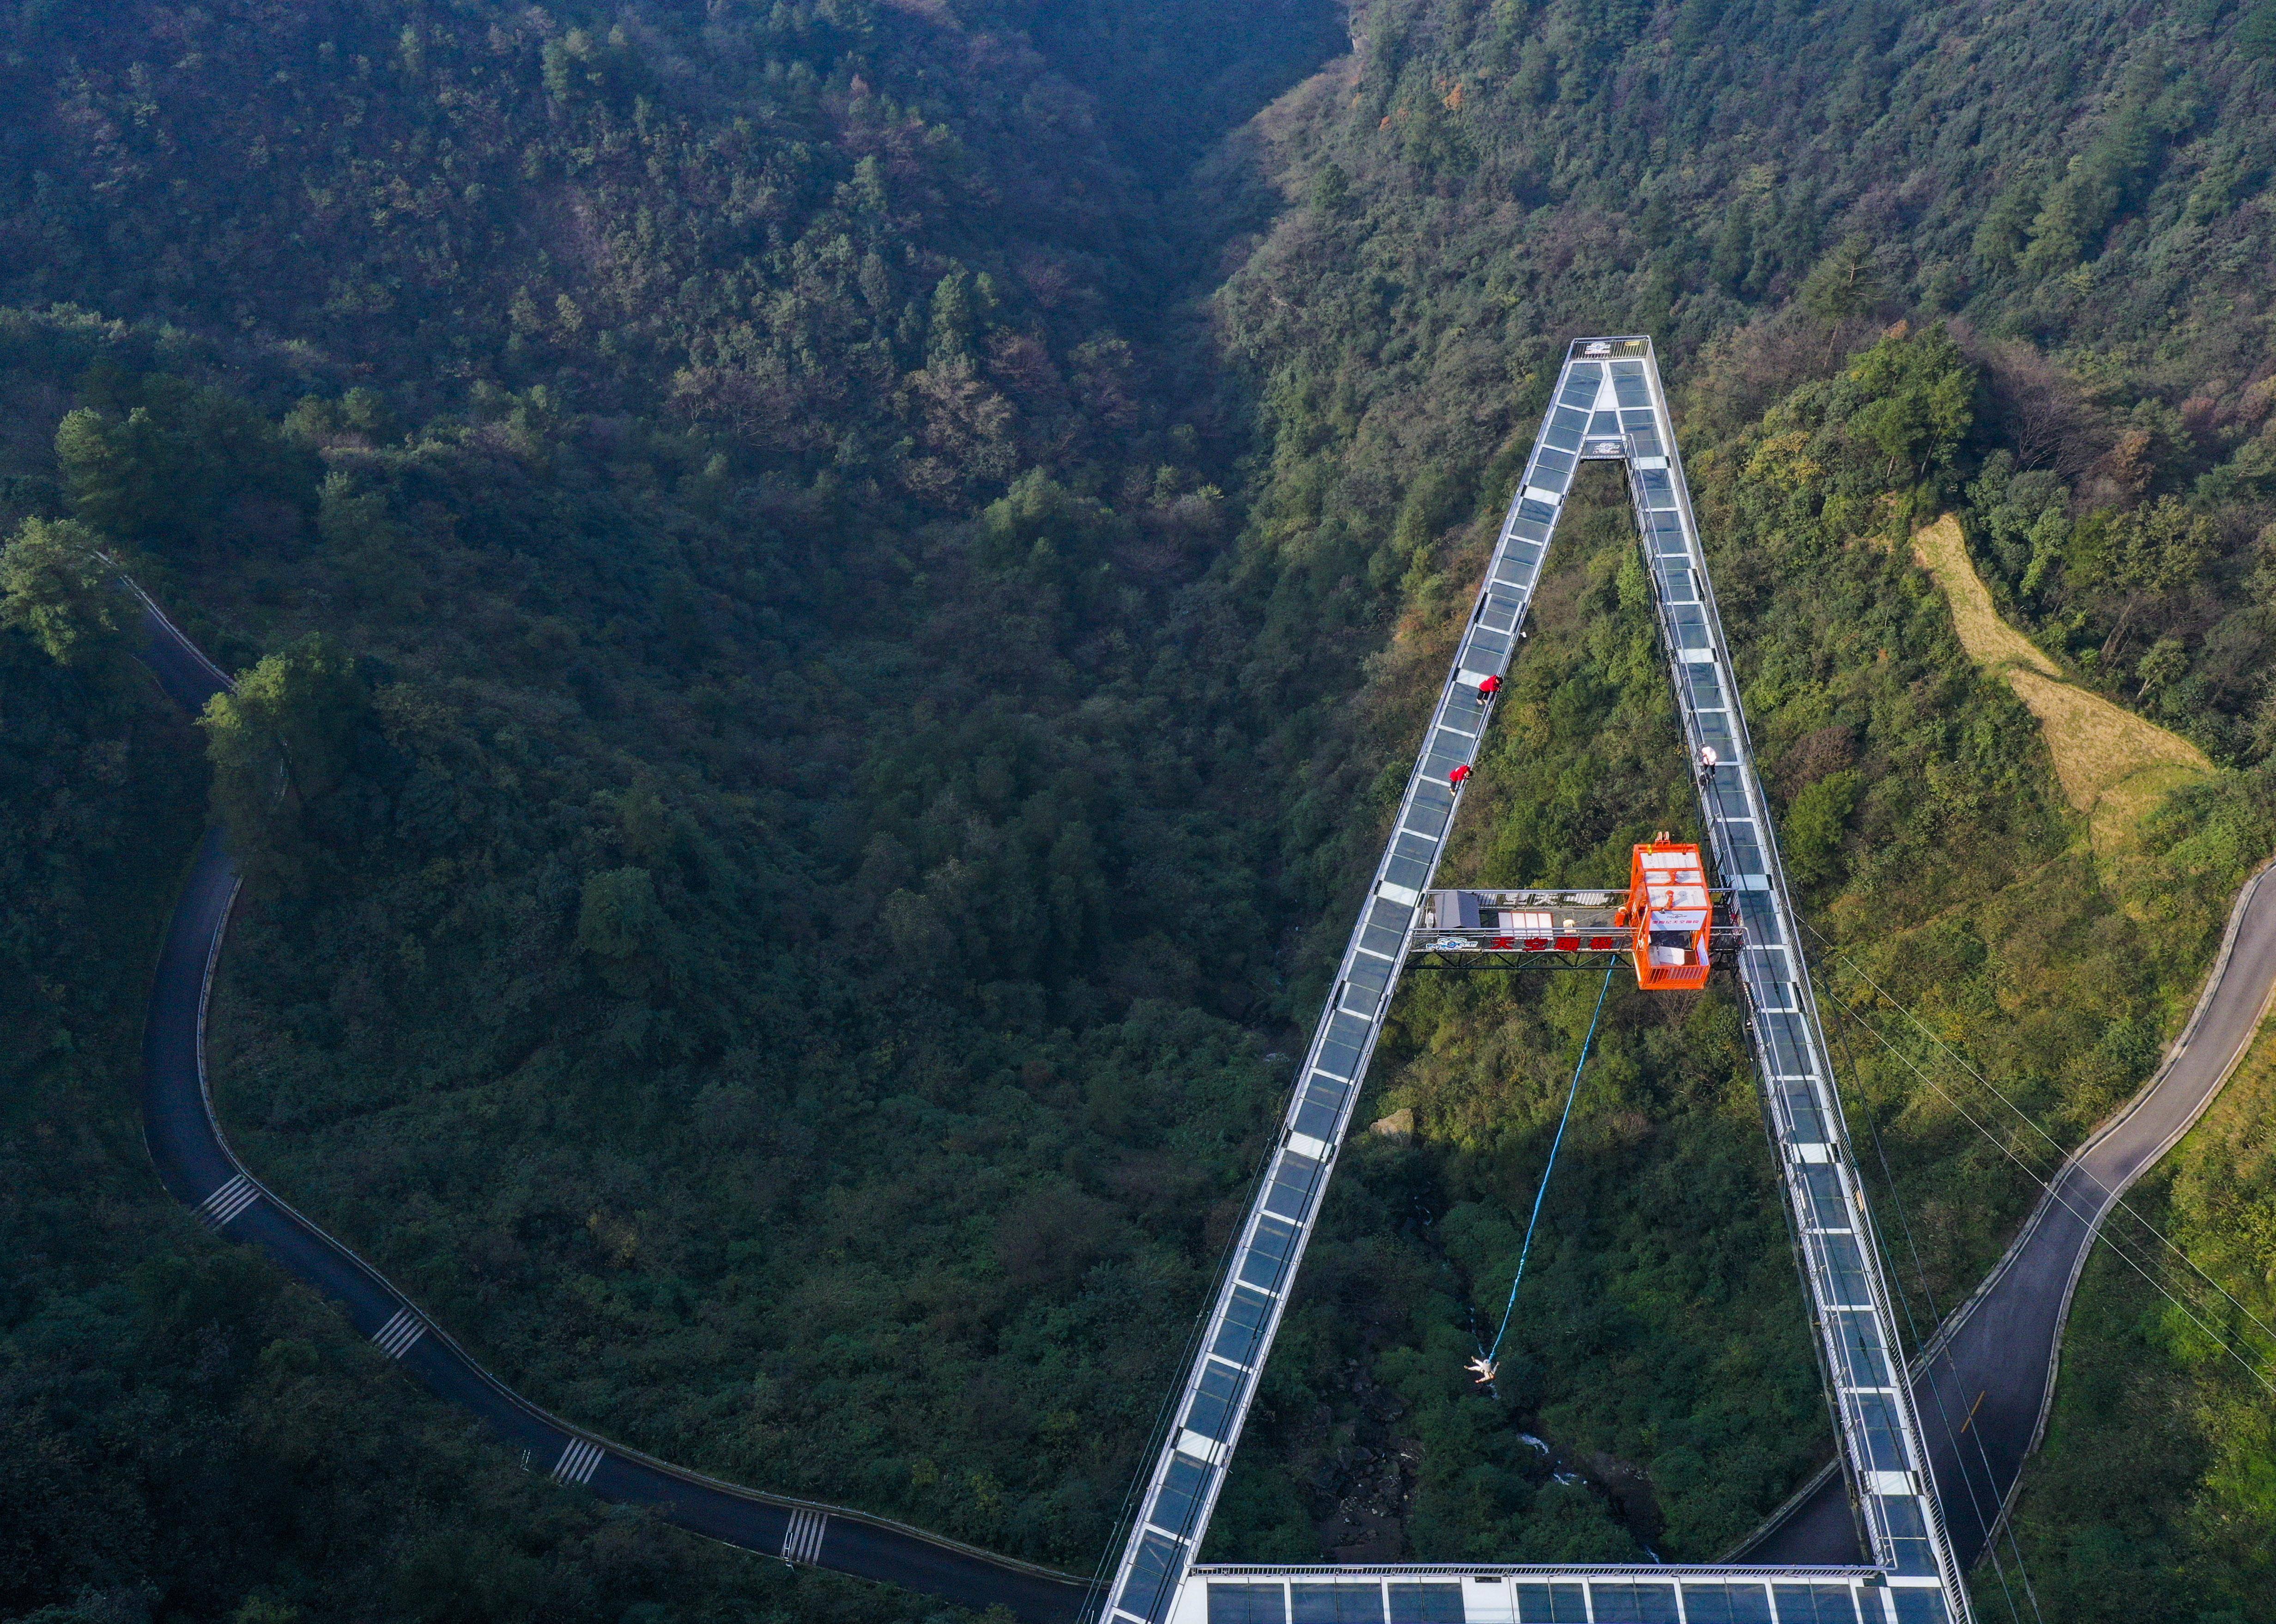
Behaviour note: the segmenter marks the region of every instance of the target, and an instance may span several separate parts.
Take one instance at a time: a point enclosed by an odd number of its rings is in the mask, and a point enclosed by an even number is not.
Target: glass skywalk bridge
[[[1101,1624],[1288,1624],[1311,1620],[1399,1624],[1544,1620],[1885,1624],[1969,1624],[1967,1594],[1950,1551],[1901,1360],[1864,1192],[1857,1176],[1827,1054],[1650,339],[1617,338],[1576,340],[1567,355],[1329,998],[1306,1056],[1276,1150],[1245,1219],[1110,1583]],[[1698,775],[1703,823],[1719,886],[1734,894],[1743,941],[1736,964],[1829,1402],[1870,1568],[1260,1569],[1194,1563],[1400,976],[1413,948],[1425,899],[1494,701],[1479,685],[1506,672],[1567,494],[1582,461],[1625,464],[1685,733]]]

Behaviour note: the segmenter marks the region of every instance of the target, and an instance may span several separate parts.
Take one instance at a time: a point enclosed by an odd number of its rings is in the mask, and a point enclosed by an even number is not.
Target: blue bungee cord
[[[1566,1131],[1615,968],[1617,961],[1608,967],[1575,1066],[1555,1138],[1532,1208],[1508,1301],[1491,1347],[1481,1349],[1480,1357],[1468,1367],[1478,1373],[1480,1383],[1491,1383],[1497,1371],[1498,1351],[1508,1328],[1545,1195]]]

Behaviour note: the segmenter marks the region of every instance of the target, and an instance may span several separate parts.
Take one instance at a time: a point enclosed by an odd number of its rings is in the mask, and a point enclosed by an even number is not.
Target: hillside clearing
[[[1914,534],[1914,557],[1938,584],[1951,609],[1956,633],[1968,654],[1986,673],[2002,677],[2038,721],[2067,801],[2089,819],[2089,832],[2098,860],[2106,861],[2128,846],[2143,819],[2172,790],[2213,771],[2212,762],[2197,746],[2098,694],[2065,681],[2052,658],[2000,618],[1969,556],[1957,516],[1949,512]]]

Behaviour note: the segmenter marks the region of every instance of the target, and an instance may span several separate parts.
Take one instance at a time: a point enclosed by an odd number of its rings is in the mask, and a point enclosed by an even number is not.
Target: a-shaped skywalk
[[[1280,1141],[1246,1218],[1107,1591],[1103,1624],[1301,1624],[1658,1620],[1674,1624],[1968,1624],[1966,1591],[1948,1546],[1840,1106],[1650,339],[1616,337],[1574,343],[1495,550],[1289,1105]],[[1714,883],[1734,893],[1744,941],[1735,965],[1842,1458],[1871,1567],[1840,1569],[1485,1566],[1278,1569],[1195,1563],[1352,1113],[1494,702],[1487,680],[1506,672],[1577,466],[1591,459],[1625,465],[1687,741],[1697,774]]]

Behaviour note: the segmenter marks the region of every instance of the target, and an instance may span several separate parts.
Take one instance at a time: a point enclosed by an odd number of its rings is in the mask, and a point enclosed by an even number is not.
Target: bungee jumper
[[[1712,910],[1701,849],[1697,843],[1673,841],[1665,830],[1632,849],[1630,884],[1624,900],[1611,916],[1613,928],[1627,932],[1638,986],[1646,991],[1703,987],[1709,973]],[[1559,1126],[1528,1222],[1507,1304],[1491,1346],[1483,1346],[1465,1367],[1478,1385],[1491,1386],[1498,1373],[1498,1351],[1509,1326],[1550,1180],[1574,1104],[1617,962],[1611,960],[1576,1061]],[[1711,776],[1718,759],[1711,747],[1700,751],[1702,777]],[[1458,786],[1469,770],[1459,766],[1449,778]]]
[[[1498,1350],[1508,1330],[1545,1196],[1572,1112],[1585,1067],[1589,1057],[1617,961],[1608,965],[1574,1070],[1558,1128],[1530,1213],[1508,1300],[1492,1346],[1480,1347],[1477,1355],[1464,1367],[1474,1374],[1479,1385],[1491,1385],[1498,1370]]]

